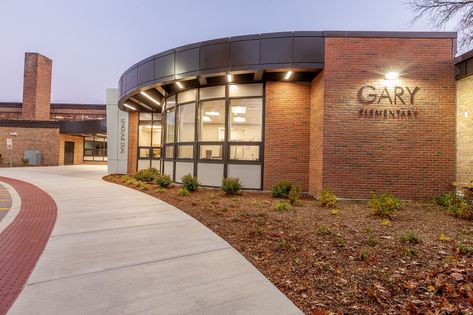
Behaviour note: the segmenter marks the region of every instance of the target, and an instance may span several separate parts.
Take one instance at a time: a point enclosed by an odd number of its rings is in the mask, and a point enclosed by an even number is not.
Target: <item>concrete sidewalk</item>
[[[105,166],[65,166],[59,167],[0,169],[0,175],[19,179],[37,185],[52,196],[58,207],[57,222],[45,250],[21,294],[8,314],[272,314],[299,314],[299,310],[253,266],[222,239],[195,220],[173,206],[140,192],[103,181],[101,177],[105,174]]]

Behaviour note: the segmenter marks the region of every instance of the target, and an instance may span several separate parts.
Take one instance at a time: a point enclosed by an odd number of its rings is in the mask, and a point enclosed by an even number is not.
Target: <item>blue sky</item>
[[[82,0],[78,1],[64,0],[1,0],[0,5],[0,36],[2,43],[0,63],[0,101],[21,101],[22,93],[24,52],[39,52],[53,60],[52,102],[105,103],[105,88],[116,87],[120,75],[130,66],[140,60],[158,52],[189,43],[229,36],[281,31],[334,30],[432,31],[430,27],[422,22],[411,25],[412,13],[403,0],[289,0],[240,0],[236,1],[210,0],[193,1],[127,0]]]

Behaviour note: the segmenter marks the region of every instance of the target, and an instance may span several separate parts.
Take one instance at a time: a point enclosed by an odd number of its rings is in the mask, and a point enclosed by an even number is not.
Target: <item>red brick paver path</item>
[[[21,198],[21,207],[20,211],[12,223],[6,227],[4,231],[0,233],[0,314],[5,314],[9,309],[20,293],[35,266],[47,243],[55,223],[57,214],[57,208],[53,199],[45,192],[36,186],[26,182],[0,176],[0,180],[12,186],[17,192]]]

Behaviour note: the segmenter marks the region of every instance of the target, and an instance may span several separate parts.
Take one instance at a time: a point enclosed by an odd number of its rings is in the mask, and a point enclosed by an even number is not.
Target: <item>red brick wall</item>
[[[323,136],[324,128],[324,75],[322,71],[311,83],[310,110],[310,147],[309,176],[309,192],[314,195],[317,195],[319,191],[323,188],[323,150],[324,134]]]
[[[24,77],[23,96],[23,110],[22,119],[29,120],[50,120],[50,114],[51,82],[52,61],[49,59],[37,53],[26,53],[25,56]]]
[[[277,182],[282,179],[286,179],[300,186],[303,191],[307,191],[309,179],[309,144],[310,130],[309,126],[310,110],[310,83],[274,82],[267,82],[265,96],[265,134],[264,157],[264,177],[263,186],[265,190],[269,190]]]
[[[325,107],[323,162],[324,172],[323,185],[332,187],[339,197],[367,197],[373,192],[389,192],[405,198],[429,198],[435,194],[452,190],[451,183],[455,178],[455,85],[453,61],[453,39],[352,38],[327,38],[325,42],[325,69],[324,73]],[[384,86],[383,77],[388,70],[399,70],[402,74],[397,86],[420,87],[415,100],[415,105],[388,105],[386,99],[378,105],[363,105],[358,102],[357,97],[358,90],[361,86],[369,84],[378,88]],[[357,111],[361,108],[386,109],[414,109],[418,111],[418,119],[366,118],[360,118]]]
[[[137,165],[138,143],[138,112],[129,112],[129,119],[128,142],[128,174],[135,174],[137,170]]]
[[[457,80],[457,177],[457,181],[462,182],[468,182],[473,180],[473,75]]]
[[[22,128],[0,127],[0,153],[2,157],[0,164],[5,165],[9,163],[9,157],[6,145],[6,139],[11,138],[13,139],[13,144],[12,159],[14,165],[22,165],[21,159],[23,156],[24,150],[31,149],[39,150],[43,156],[43,165],[58,165],[59,161],[59,140],[60,136],[58,128]],[[18,133],[16,137],[11,137],[9,133],[14,132]]]

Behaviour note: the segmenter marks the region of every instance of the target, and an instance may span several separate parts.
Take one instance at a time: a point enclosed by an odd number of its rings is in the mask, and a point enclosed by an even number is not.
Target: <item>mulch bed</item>
[[[291,207],[286,211],[275,210],[275,204],[280,200],[272,198],[269,193],[246,192],[238,196],[226,196],[222,191],[202,188],[188,196],[177,196],[180,187],[175,186],[156,192],[156,185],[150,185],[151,189],[142,191],[179,208],[204,224],[224,239],[243,255],[303,311],[308,314],[343,313],[408,313],[473,314],[473,253],[466,252],[473,247],[473,223],[450,216],[431,201],[406,201],[403,208],[390,219],[388,225],[381,225],[382,218],[374,215],[366,201],[338,201],[336,210],[321,208],[316,200],[308,197],[303,198],[301,206]],[[417,244],[402,241],[400,237],[411,231],[422,240]],[[103,179],[123,185],[120,176],[111,174]]]

